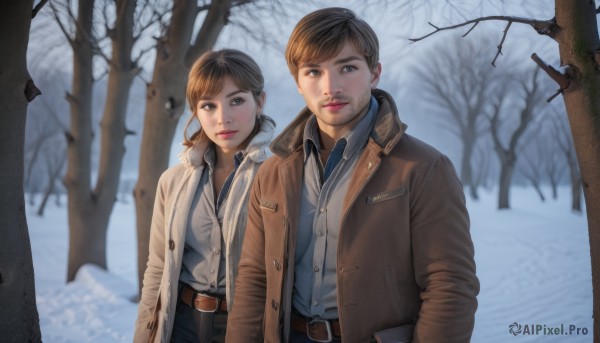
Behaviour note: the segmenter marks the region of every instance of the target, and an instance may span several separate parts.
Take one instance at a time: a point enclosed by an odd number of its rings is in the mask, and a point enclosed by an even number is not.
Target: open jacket
[[[210,142],[205,138],[179,155],[181,163],[165,171],[159,180],[153,212],[150,237],[149,256],[146,270],[144,274],[143,285],[134,335],[134,342],[169,342],[174,321],[178,292],[178,284],[181,268],[190,208],[204,168],[204,154]],[[226,259],[226,296],[228,309],[231,309],[235,286],[234,282],[246,226],[247,210],[247,203],[250,187],[258,168],[267,157],[269,143],[273,136],[274,124],[268,120],[262,120],[260,130],[247,146],[244,159],[237,169],[230,187],[228,200],[223,204],[224,216],[222,229],[225,246],[224,251]]]
[[[374,332],[414,323],[413,342],[469,342],[473,328],[479,283],[475,273],[474,250],[469,231],[469,220],[461,184],[449,159],[428,145],[404,133],[406,127],[400,120],[392,97],[380,90],[372,90],[380,106],[375,125],[356,165],[343,205],[337,252],[337,300],[342,336],[345,343],[368,342]],[[227,343],[289,341],[296,239],[303,178],[303,134],[305,123],[312,114],[305,108],[271,145],[274,156],[267,160],[257,174],[250,197],[248,223],[236,284],[235,305],[228,318]]]

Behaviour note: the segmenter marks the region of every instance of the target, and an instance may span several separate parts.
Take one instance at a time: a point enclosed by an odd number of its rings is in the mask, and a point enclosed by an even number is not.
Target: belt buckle
[[[306,330],[308,338],[314,341],[319,342],[326,343],[331,342],[333,341],[333,337],[331,325],[329,321],[324,319],[316,318],[315,318],[308,321],[307,322],[307,326]],[[327,332],[327,338],[325,339],[317,339],[312,337],[311,334],[311,327],[320,323],[324,324]]]
[[[194,292],[193,296],[192,297],[192,307],[198,311],[204,313],[213,313],[217,312],[220,307],[221,298],[209,296],[198,292]],[[211,310],[204,310],[196,307],[195,302],[195,301],[198,296],[213,299],[216,301],[215,308]]]

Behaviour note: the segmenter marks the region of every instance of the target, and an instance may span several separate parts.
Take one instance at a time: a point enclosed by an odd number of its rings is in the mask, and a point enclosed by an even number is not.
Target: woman
[[[237,50],[226,49],[219,51],[206,53],[197,60],[190,71],[186,94],[192,114],[185,131],[193,121],[198,120],[201,127],[189,138],[184,134],[186,150],[179,155],[181,163],[165,172],[159,180],[153,213],[147,268],[145,272],[134,337],[134,342],[186,342],[191,341],[204,343],[224,341],[227,312],[231,309],[238,263],[246,224],[248,194],[256,171],[267,156],[268,145],[273,135],[275,125],[272,119],[262,114],[265,98],[263,78],[259,67],[249,56]]]

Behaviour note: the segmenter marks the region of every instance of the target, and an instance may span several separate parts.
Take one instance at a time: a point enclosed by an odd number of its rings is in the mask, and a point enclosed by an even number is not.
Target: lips
[[[331,111],[338,111],[348,104],[344,102],[329,102],[331,103],[326,103],[323,107]]]
[[[216,134],[219,138],[223,139],[227,139],[232,137],[239,131],[235,130],[224,130],[222,131],[221,131]]]

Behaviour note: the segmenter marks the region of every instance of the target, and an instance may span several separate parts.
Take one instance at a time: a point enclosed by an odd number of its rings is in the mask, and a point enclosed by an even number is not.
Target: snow
[[[477,273],[481,283],[479,302],[472,342],[591,342],[593,334],[591,270],[586,215],[570,212],[570,191],[567,187],[561,189],[557,200],[540,201],[532,188],[514,188],[511,194],[512,210],[496,211],[496,193],[482,191],[480,201],[467,201],[471,217],[471,230],[476,252]],[[65,206],[57,207],[53,202],[49,204],[44,218],[37,217],[33,208],[27,208],[28,221],[34,262],[37,299],[43,341],[48,343],[59,342],[132,342],[137,305],[134,300],[137,287],[136,265],[135,214],[133,200],[116,202],[108,233],[108,272],[91,265],[84,266],[77,274],[75,281],[65,284],[68,243],[68,232]],[[563,336],[549,335],[549,330],[562,327]],[[515,328],[521,327],[521,333],[515,336],[508,331],[511,325]],[[540,330],[537,334],[525,334],[538,326]],[[572,327],[573,335],[566,335]]]

